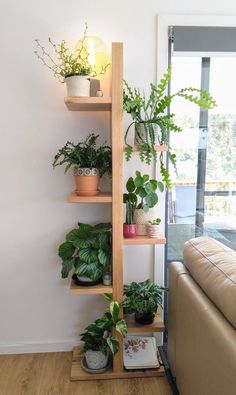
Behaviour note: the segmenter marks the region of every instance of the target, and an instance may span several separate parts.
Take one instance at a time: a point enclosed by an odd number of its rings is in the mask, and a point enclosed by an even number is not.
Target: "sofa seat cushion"
[[[187,268],[195,280],[212,301],[219,309],[233,326],[236,328],[236,252],[227,247],[221,243],[209,237],[199,237],[187,241],[184,246],[184,263]]]

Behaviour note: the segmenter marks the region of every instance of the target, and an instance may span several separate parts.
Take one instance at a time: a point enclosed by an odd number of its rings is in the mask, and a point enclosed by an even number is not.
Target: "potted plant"
[[[109,362],[109,350],[114,355],[119,351],[119,341],[117,336],[112,335],[112,329],[124,336],[127,334],[127,326],[125,320],[119,318],[120,306],[117,301],[113,301],[111,296],[108,294],[104,294],[104,296],[110,303],[110,308],[99,318],[87,327],[85,332],[81,334],[81,339],[84,343],[81,351],[84,357],[81,362],[82,367],[88,370],[94,370],[98,373],[104,370],[107,366]]]
[[[144,174],[143,176],[140,171],[136,171],[135,178],[131,177],[128,180],[126,184],[127,193],[123,194],[123,200],[125,203],[129,202],[133,203],[132,209],[135,208],[134,214],[134,218],[133,220],[136,225],[136,231],[137,235],[147,235],[146,225],[152,214],[150,210],[152,208],[157,204],[158,200],[158,196],[156,192],[157,188],[162,193],[164,189],[163,183],[158,181],[154,179],[150,179],[149,175]],[[127,206],[126,208],[126,215],[127,213]],[[127,223],[127,217],[126,220]]]
[[[129,179],[126,184],[127,193],[123,194],[123,203],[125,203],[126,207],[126,220],[124,224],[123,225],[123,233],[124,237],[129,238],[131,238],[136,237],[137,233],[136,224],[135,225],[134,215],[137,204],[137,197],[135,193],[133,193],[131,182]]]
[[[152,238],[158,238],[160,235],[160,228],[159,226],[161,222],[161,220],[160,218],[156,218],[156,219],[148,221],[148,224],[146,225],[147,231],[147,235]]]
[[[62,261],[62,268],[61,272],[62,278],[67,278],[71,270],[74,272],[72,277],[75,283],[81,285],[94,285],[100,283],[104,270],[111,265],[111,223],[100,223],[94,226],[87,224],[79,223],[77,228],[70,231],[66,236],[66,241],[60,245],[58,253]]]
[[[61,165],[66,165],[65,170],[65,174],[73,165],[76,187],[76,193],[80,196],[96,196],[99,192],[99,185],[100,179],[104,173],[111,173],[112,165],[112,157],[111,148],[106,145],[96,146],[97,139],[99,136],[92,133],[87,136],[85,140],[76,144],[68,141],[57,153],[54,158],[53,167]]]
[[[135,314],[135,319],[137,323],[144,324],[151,324],[153,321],[158,308],[158,307],[162,307],[162,293],[168,289],[155,284],[149,280],[145,280],[147,281],[136,283],[138,282],[133,282],[128,285],[124,285],[124,299],[122,303],[122,306],[125,310],[127,314]]]
[[[51,38],[48,39],[50,48],[48,51],[45,48],[38,39],[35,40],[37,48],[34,52],[39,60],[48,68],[52,71],[55,77],[62,83],[66,82],[68,96],[90,96],[90,78],[100,74],[104,74],[108,65],[102,66],[98,72],[94,69],[96,68],[89,63],[89,53],[85,44],[87,36],[87,31],[88,27],[85,23],[85,30],[82,38],[74,51],[70,50],[65,40],[63,40],[58,44],[54,43]]]
[[[205,109],[211,109],[215,107],[216,103],[212,97],[207,91],[190,87],[182,89],[171,95],[166,94],[166,89],[171,76],[171,67],[166,70],[158,85],[150,84],[150,92],[147,97],[136,88],[131,88],[125,80],[124,85],[123,107],[125,112],[131,115],[133,121],[128,127],[125,134],[126,154],[126,160],[130,160],[133,150],[132,145],[128,143],[127,138],[132,125],[135,125],[136,136],[135,140],[139,150],[140,159],[150,165],[152,158],[156,161],[157,155],[155,148],[155,144],[164,144],[169,145],[168,156],[175,167],[176,161],[175,156],[172,152],[169,143],[169,131],[179,132],[183,129],[177,125],[174,120],[175,114],[166,112],[170,104],[176,97],[180,97],[197,105]],[[163,180],[168,188],[171,184],[170,177],[164,165],[163,152],[160,155],[160,168]]]

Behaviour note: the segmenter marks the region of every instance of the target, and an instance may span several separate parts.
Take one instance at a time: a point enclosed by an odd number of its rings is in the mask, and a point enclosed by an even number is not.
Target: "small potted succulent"
[[[122,303],[122,306],[127,314],[135,314],[135,318],[136,322],[144,325],[152,323],[156,314],[158,307],[162,307],[162,293],[168,289],[155,284],[149,280],[145,280],[147,281],[136,283],[138,282],[133,282],[128,285],[124,285],[124,299]]]
[[[87,32],[88,27],[85,23],[85,30],[82,38],[74,51],[70,50],[65,40],[62,40],[60,44],[54,43],[51,38],[48,39],[49,43],[49,49],[47,50],[38,39],[35,40],[37,48],[34,52],[43,65],[52,71],[54,76],[59,80],[59,82],[66,83],[68,96],[90,96],[90,78],[102,74],[104,74],[108,66],[108,64],[104,66],[97,72],[94,66],[91,65],[89,59],[89,52],[86,46]]]
[[[104,271],[111,266],[111,223],[100,223],[94,226],[87,224],[79,223],[77,228],[69,232],[66,236],[66,241],[60,245],[58,253],[62,261],[62,268],[61,272],[62,278],[67,278],[70,272],[73,271],[72,278],[76,284],[84,286],[89,286],[97,284],[102,281],[102,276]]]
[[[215,107],[216,103],[208,91],[190,87],[181,89],[177,92],[171,95],[166,94],[166,90],[171,77],[171,66],[162,77],[158,85],[150,84],[150,92],[147,97],[136,88],[131,88],[125,80],[124,84],[123,107],[125,112],[131,115],[132,121],[128,127],[125,134],[126,154],[126,160],[130,160],[133,150],[132,146],[127,139],[132,125],[135,125],[135,144],[138,145],[140,159],[150,165],[152,159],[157,160],[157,153],[155,149],[155,144],[165,144],[169,146],[167,155],[175,167],[176,163],[176,155],[172,153],[169,143],[169,131],[177,132],[181,132],[182,128],[176,125],[174,118],[175,114],[166,112],[171,103],[176,97],[180,97],[205,109],[211,109]],[[160,169],[163,179],[167,187],[171,186],[170,176],[165,167],[163,153],[160,153]]]
[[[147,235],[152,238],[158,238],[160,235],[160,228],[159,226],[161,222],[161,220],[160,218],[156,218],[156,219],[148,221],[148,224],[146,225],[147,231]]]
[[[82,369],[91,370],[98,373],[105,370],[109,365],[109,355],[110,351],[114,355],[119,351],[119,341],[117,336],[111,334],[114,330],[119,333],[124,337],[127,333],[127,326],[125,320],[119,318],[120,306],[117,301],[113,301],[111,296],[108,294],[104,294],[104,296],[110,303],[109,310],[87,327],[85,328],[85,332],[81,334],[81,339],[84,343],[81,352],[84,356],[81,362]]]
[[[99,194],[99,182],[104,173],[111,173],[112,165],[112,157],[111,148],[105,144],[98,147],[96,145],[99,135],[92,133],[87,136],[85,140],[76,144],[68,141],[57,153],[54,158],[53,167],[61,165],[65,165],[65,174],[73,165],[76,187],[76,193],[80,196],[94,196]]]
[[[149,175],[144,174],[143,176],[140,171],[136,171],[135,178],[131,177],[127,180],[126,187],[128,193],[124,195],[123,201],[125,202],[130,201],[134,202],[133,208],[135,208],[134,217],[134,222],[136,225],[136,231],[137,235],[146,235],[147,233],[146,225],[148,221],[153,214],[150,210],[152,208],[157,204],[158,200],[158,196],[156,192],[157,188],[162,193],[164,189],[163,183],[158,181],[154,179],[150,179]]]

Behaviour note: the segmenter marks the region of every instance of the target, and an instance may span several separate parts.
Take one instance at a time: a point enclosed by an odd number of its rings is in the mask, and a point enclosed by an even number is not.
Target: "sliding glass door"
[[[206,89],[210,91],[218,105],[213,111],[203,111],[192,104],[188,104],[180,99],[171,105],[170,112],[176,114],[178,122],[183,128],[183,132],[171,134],[171,145],[177,156],[177,173],[170,167],[174,187],[168,192],[168,213],[167,224],[168,236],[167,261],[182,259],[183,243],[190,238],[203,235],[212,237],[236,250],[236,102],[235,98],[236,86],[236,57],[231,56],[214,56],[214,54],[203,54],[191,53],[191,55],[171,56],[172,70],[171,92],[175,92],[181,88],[189,86]]]

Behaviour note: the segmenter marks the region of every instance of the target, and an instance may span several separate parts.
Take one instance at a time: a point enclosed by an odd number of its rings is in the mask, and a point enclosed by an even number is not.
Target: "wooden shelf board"
[[[69,204],[70,203],[99,203],[101,204],[106,203],[110,203],[112,202],[112,198],[111,193],[100,193],[99,195],[93,196],[79,196],[75,194],[77,193],[73,193],[69,195],[67,200]]]
[[[159,332],[163,332],[165,328],[160,316],[160,314],[156,314],[155,318],[153,323],[149,325],[143,325],[136,323],[134,316],[135,315],[125,315],[124,317],[126,321],[128,328],[128,332],[131,333],[138,333]]]
[[[154,147],[156,152],[164,152],[168,151],[168,146],[166,145],[155,145],[155,147]],[[133,152],[139,152],[139,147],[136,145],[135,145],[131,148],[133,148]],[[124,149],[124,151],[126,147],[125,145]]]
[[[166,238],[162,236],[161,236],[157,238],[153,238],[146,236],[137,236],[134,238],[124,238],[123,241],[124,245],[138,245],[151,244],[149,245],[158,244],[165,244],[166,242]]]
[[[95,294],[112,293],[113,291],[113,287],[111,286],[106,286],[102,284],[100,284],[92,286],[79,286],[74,283],[72,279],[71,281],[70,288],[70,294],[73,295],[88,295]]]
[[[123,370],[119,372],[114,372],[112,368],[103,373],[89,373],[83,370],[80,364],[81,356],[79,353],[79,347],[76,347],[73,353],[71,373],[71,380],[74,381],[96,380],[100,379],[104,380],[108,379],[133,378],[137,378],[141,377],[145,378],[152,377],[163,376],[165,375],[165,371],[163,366],[157,369],[153,369],[127,370]]]
[[[112,102],[111,97],[66,97],[65,96],[64,101],[68,109],[72,111],[111,111],[111,104]]]

